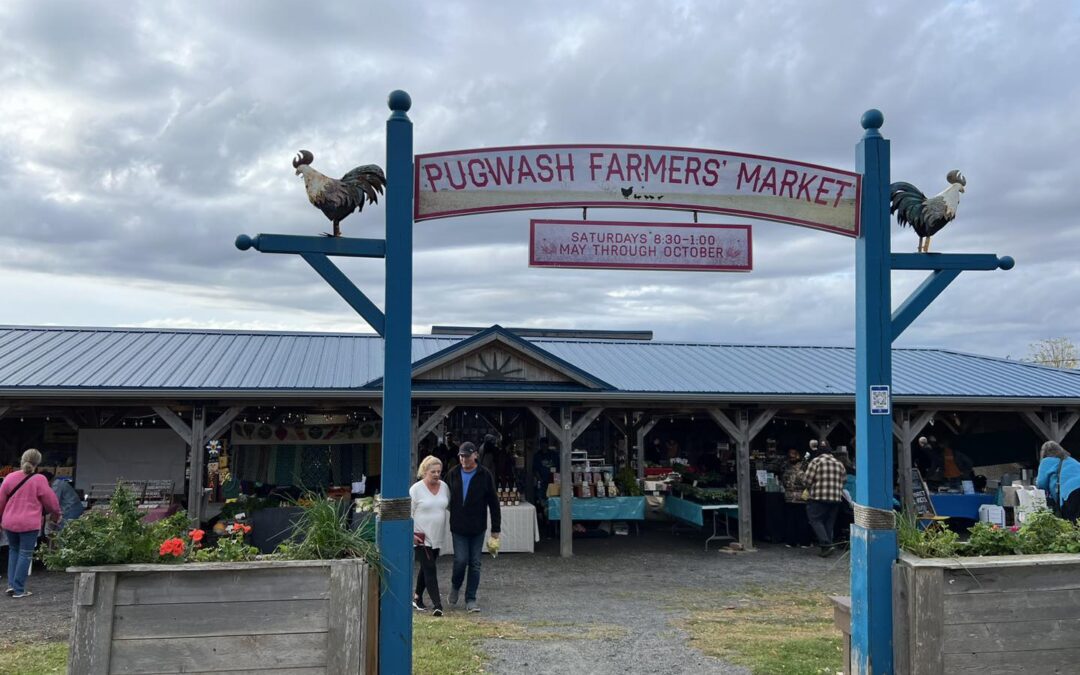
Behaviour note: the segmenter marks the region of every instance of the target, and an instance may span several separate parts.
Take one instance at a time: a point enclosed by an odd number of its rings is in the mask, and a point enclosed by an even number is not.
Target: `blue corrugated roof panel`
[[[165,390],[323,391],[360,389],[382,376],[382,340],[375,335],[114,328],[0,327],[0,390],[11,392],[48,389],[80,391],[99,389],[142,391]],[[736,345],[632,341],[535,338],[527,341],[623,392],[795,396],[853,395],[855,356],[852,348]],[[897,349],[893,356],[893,392],[899,396],[990,398],[1080,399],[1080,371],[1059,370],[1027,363],[933,349]],[[412,351],[414,363],[455,345],[466,338],[455,336],[415,336]]]

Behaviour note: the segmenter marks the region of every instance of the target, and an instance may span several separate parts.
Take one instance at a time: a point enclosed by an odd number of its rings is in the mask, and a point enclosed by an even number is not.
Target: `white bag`
[[[1016,508],[1016,522],[1023,524],[1029,515],[1037,511],[1043,510],[1047,510],[1046,494],[1044,490],[1031,487],[1017,487],[1016,494],[1018,505]]]

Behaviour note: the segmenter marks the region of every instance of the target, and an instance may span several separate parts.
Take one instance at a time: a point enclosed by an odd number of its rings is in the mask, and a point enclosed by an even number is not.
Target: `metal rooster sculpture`
[[[931,237],[942,229],[955,218],[960,196],[965,190],[966,180],[959,170],[952,170],[946,176],[949,186],[935,197],[928,198],[915,186],[906,182],[895,182],[890,185],[890,214],[896,213],[898,223],[902,226],[910,224],[919,238],[918,252],[922,253],[929,252]]]
[[[340,180],[331,178],[321,173],[310,166],[315,156],[309,150],[300,150],[292,163],[297,175],[303,175],[307,194],[309,201],[325,215],[333,224],[333,234],[326,236],[340,237],[340,222],[355,211],[362,211],[366,201],[372,204],[377,203],[378,195],[383,194],[386,183],[385,174],[379,166],[373,164],[356,167],[344,175]]]

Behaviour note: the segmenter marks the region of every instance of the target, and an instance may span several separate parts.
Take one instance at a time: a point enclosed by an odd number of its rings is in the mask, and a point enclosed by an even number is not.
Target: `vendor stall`
[[[957,518],[962,518],[972,520],[979,520],[979,507],[984,504],[996,504],[996,494],[956,494],[941,493],[930,495],[936,515]]]

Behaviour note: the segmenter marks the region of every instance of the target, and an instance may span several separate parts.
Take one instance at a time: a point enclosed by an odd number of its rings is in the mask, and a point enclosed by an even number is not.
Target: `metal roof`
[[[238,331],[116,328],[27,327],[0,327],[0,396],[82,393],[145,395],[157,392],[187,393],[345,393],[363,388],[382,376],[382,340],[376,335]],[[603,393],[611,398],[632,394],[790,398],[853,397],[855,356],[853,348],[742,345],[604,340],[521,338],[615,388]],[[1024,399],[1033,402],[1080,403],[1080,371],[1061,370],[1027,363],[937,349],[896,349],[893,353],[893,392],[896,397],[986,400]],[[449,336],[414,336],[412,352],[414,363],[457,344],[465,338]],[[476,392],[476,383],[462,389]]]

